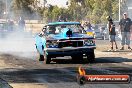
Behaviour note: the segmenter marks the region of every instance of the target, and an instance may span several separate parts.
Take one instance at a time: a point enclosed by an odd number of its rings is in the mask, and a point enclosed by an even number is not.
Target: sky
[[[59,7],[66,7],[66,2],[69,0],[47,0],[48,5],[49,4],[56,5]]]

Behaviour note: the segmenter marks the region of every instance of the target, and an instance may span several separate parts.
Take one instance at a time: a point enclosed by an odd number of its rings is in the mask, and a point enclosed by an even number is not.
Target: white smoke
[[[30,34],[32,33],[20,31],[22,29],[18,28],[16,29],[14,30],[16,31],[9,32],[7,31],[3,33],[1,31],[0,36],[0,54],[9,54],[18,56],[23,57],[29,58],[32,59],[36,59],[37,53],[37,51],[35,47],[35,39],[33,35]],[[6,1],[0,0],[1,1],[5,4],[5,9],[3,9],[9,13],[4,14],[6,15],[6,19],[5,17],[2,18],[6,20],[10,19],[14,21],[17,28],[17,26],[19,17],[16,17],[16,14],[13,12],[16,12],[11,10],[12,8],[13,0],[4,0]],[[39,20],[41,19],[42,21],[42,19],[39,13],[37,13],[37,11],[32,14],[28,14],[27,15],[28,11],[26,12],[26,11],[20,15],[24,16],[26,14],[27,18],[23,18],[25,19],[23,20],[35,20],[39,19]],[[30,28],[26,28],[26,30],[33,30]],[[28,19],[28,17],[29,17],[31,18]],[[29,22],[28,24],[30,24]]]
[[[30,34],[30,33],[20,31],[16,31],[14,32],[9,32],[8,34],[8,32],[4,35],[6,36],[1,36],[0,41],[0,53],[5,54],[9,54],[18,56],[23,57],[34,59],[36,58],[36,53],[35,44],[35,40],[33,36],[31,35]]]
[[[9,54],[18,56],[23,57],[29,58],[32,59],[36,59],[37,55],[37,52],[35,46],[35,40],[34,36],[29,32],[20,31],[22,30],[19,28],[16,29],[10,32],[6,31],[0,33],[0,54]],[[5,8],[5,11],[9,12],[8,13],[8,18],[6,18],[6,20],[10,19],[14,21],[16,26],[17,26],[18,22],[18,20],[19,18],[14,15],[16,14],[12,12],[15,12],[10,10],[12,4],[12,0],[9,3],[9,0],[6,1],[8,2],[1,0],[0,1],[3,1],[5,4],[7,8]],[[40,17],[39,13],[35,12],[35,13],[28,14],[28,16],[32,18],[41,19],[41,15]],[[25,10],[25,13],[21,14],[23,16],[26,12]],[[27,28],[28,29],[32,30],[33,29]],[[33,20],[31,19],[26,19],[29,20]],[[5,19],[4,16],[3,19]]]

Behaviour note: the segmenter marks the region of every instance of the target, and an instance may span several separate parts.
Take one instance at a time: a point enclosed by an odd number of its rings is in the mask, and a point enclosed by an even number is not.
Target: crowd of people
[[[14,20],[8,19],[5,23],[5,25],[4,23],[2,27],[4,30],[11,31],[12,31],[16,29],[24,31],[25,27],[25,20],[24,19],[20,17],[17,23],[18,25],[16,27]]]
[[[130,41],[132,29],[132,22],[130,18],[129,18],[127,13],[123,13],[123,16],[121,20],[120,18],[120,21],[118,25],[119,25],[118,31],[121,35],[121,46],[120,50],[124,50],[125,49],[125,45],[127,45],[127,49],[130,50],[132,50],[132,48],[130,46]],[[108,23],[108,30],[109,34],[110,48],[108,51],[118,50],[118,46],[116,42],[116,37],[117,33],[116,35],[115,25],[112,18],[109,16],[107,17]],[[91,22],[85,22],[83,26],[84,28],[87,32],[88,33],[89,33],[93,32],[92,27],[90,23]],[[115,44],[115,49],[114,47]]]
[[[124,12],[123,17],[119,22],[119,27],[118,31],[121,35],[121,46],[120,50],[124,50],[125,49],[125,45],[127,45],[127,49],[130,50],[132,50],[132,48],[130,46],[130,42],[132,27],[132,22],[130,18],[129,18],[127,13],[125,13]],[[115,50],[119,49],[118,48],[115,37],[116,37],[115,26],[113,22],[112,18],[109,17],[108,21],[109,21],[108,25],[109,23],[109,31],[111,46],[110,50],[112,50],[114,49],[113,45],[114,47],[114,43],[116,48]]]

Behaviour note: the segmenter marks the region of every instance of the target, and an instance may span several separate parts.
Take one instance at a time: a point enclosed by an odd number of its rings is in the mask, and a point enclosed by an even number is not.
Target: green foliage
[[[20,16],[24,17],[28,17],[27,18],[31,16],[32,15],[28,16],[28,15],[33,13],[32,6],[31,6],[34,2],[34,0],[13,0],[12,3],[11,11],[13,11],[14,12],[16,17],[20,17]]]
[[[113,17],[116,21],[118,18],[118,0],[70,0],[70,4],[68,8],[70,13],[73,13],[70,15],[72,20],[76,20],[76,19],[80,20],[80,21],[85,19],[86,20],[92,21],[91,22],[96,24],[99,23],[106,23],[107,21],[106,17],[109,15]]]
[[[63,17],[67,17],[69,21],[70,20],[75,21],[88,20],[93,23],[95,24],[100,23],[106,23],[107,21],[106,17],[110,15],[114,20],[118,20],[118,2],[119,4],[118,0],[69,0],[70,2],[71,3],[67,3],[68,7],[67,9],[56,7],[58,6],[53,6],[52,10],[48,10],[50,11],[44,13],[48,14],[46,16],[48,19],[49,17],[51,21],[53,21],[57,20],[57,18],[61,15],[66,15]]]
[[[33,5],[33,4],[35,0],[13,0],[13,3],[12,8],[18,16],[19,15],[23,14],[25,15],[31,13],[35,12],[34,11],[39,13],[40,15],[40,17],[44,18],[45,21],[57,21],[59,16],[62,16],[68,19],[68,20],[75,21],[88,20],[93,23],[95,24],[100,23],[106,23],[107,21],[106,17],[109,15],[113,17],[112,18],[115,20],[118,20],[118,8],[119,8],[118,6],[119,0],[69,0],[69,2],[65,4],[69,5],[68,6],[68,8],[59,8],[58,6],[54,6],[50,5],[47,7],[42,7],[38,8]],[[30,7],[33,6],[34,8],[34,9]],[[46,0],[44,1],[47,2]],[[37,10],[34,10],[35,9]]]
[[[1,18],[4,13],[6,5],[5,4],[3,1],[0,1],[0,16]]]

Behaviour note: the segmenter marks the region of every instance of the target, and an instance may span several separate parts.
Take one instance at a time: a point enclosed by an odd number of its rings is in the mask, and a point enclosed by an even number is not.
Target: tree
[[[3,17],[5,10],[6,5],[5,4],[3,1],[0,1],[0,17]]]
[[[118,20],[119,16],[119,9],[118,2],[119,4],[118,0],[115,0],[112,4],[113,9],[112,7],[112,14],[113,12],[112,16],[114,20]]]
[[[34,1],[35,0],[13,0],[12,6],[11,10],[15,13],[15,16],[20,17],[21,16],[27,18],[31,17],[31,15],[33,12],[33,10],[31,6],[33,5]]]

